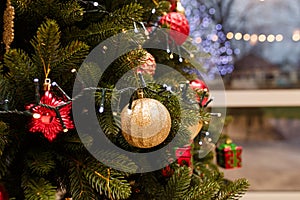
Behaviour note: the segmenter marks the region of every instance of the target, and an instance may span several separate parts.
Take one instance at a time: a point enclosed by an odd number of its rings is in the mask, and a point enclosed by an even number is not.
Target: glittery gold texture
[[[3,40],[4,45],[5,43],[5,49],[7,53],[10,48],[10,46],[14,38],[14,19],[15,13],[14,8],[11,4],[11,1],[9,0],[7,0],[6,9],[4,12],[4,18],[3,16],[4,21],[4,25]]]
[[[169,113],[165,106],[158,101],[154,99],[147,98],[138,99],[132,102],[132,110],[128,110],[128,106],[125,106],[121,113],[121,119],[122,133],[127,142],[132,145],[136,147],[143,148],[150,148],[156,146],[160,144],[168,137],[171,127],[171,118]]]

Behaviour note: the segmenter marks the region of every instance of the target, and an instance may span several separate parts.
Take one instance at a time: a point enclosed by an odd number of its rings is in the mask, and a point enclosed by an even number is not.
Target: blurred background
[[[281,191],[285,192],[300,191],[300,94],[300,0],[294,0],[180,0],[191,25],[191,35],[195,44],[204,51],[210,53],[212,57],[203,67],[208,71],[208,78],[213,78],[215,73],[221,72],[225,85],[228,103],[228,115],[232,117],[232,121],[224,129],[224,133],[228,134],[234,142],[243,147],[243,167],[236,169],[224,169],[225,176],[231,179],[246,177],[251,183],[250,191]]]

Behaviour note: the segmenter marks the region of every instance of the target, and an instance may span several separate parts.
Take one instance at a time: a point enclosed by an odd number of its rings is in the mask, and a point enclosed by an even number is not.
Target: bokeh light
[[[188,20],[190,25],[190,35],[193,40],[193,43],[200,49],[207,53],[209,53],[211,57],[204,64],[203,68],[207,70],[208,76],[213,77],[213,74],[218,73],[225,75],[231,73],[234,69],[233,62],[233,58],[234,54],[239,53],[239,50],[232,50],[229,40],[237,37],[242,40],[242,34],[237,36],[230,32],[224,33],[222,24],[218,24],[213,20],[214,16],[217,12],[215,8],[208,7],[199,1],[195,0],[181,0],[181,4],[185,7],[185,14]]]

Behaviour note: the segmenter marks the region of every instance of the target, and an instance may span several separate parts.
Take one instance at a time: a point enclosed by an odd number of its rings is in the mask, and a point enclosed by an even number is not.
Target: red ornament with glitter
[[[57,98],[49,91],[45,91],[44,95],[40,98],[40,103],[37,105],[32,104],[26,107],[29,111],[30,109],[33,114],[33,118],[31,124],[30,122],[30,127],[29,132],[39,132],[43,133],[46,138],[50,141],[56,138],[57,134],[62,132],[66,132],[70,129],[75,128],[70,116],[71,107],[71,102],[66,102]]]
[[[141,72],[143,74],[148,74],[152,76],[155,74],[156,66],[155,58],[148,52],[147,52],[145,56],[143,56],[140,60],[143,64],[138,66],[137,68],[137,72]]]
[[[197,95],[196,99],[199,103],[201,99],[201,95],[200,93],[204,94],[202,102],[202,104],[200,105],[204,106],[207,102],[209,98],[209,90],[207,86],[204,81],[203,81],[199,79],[195,79],[195,80],[190,81],[190,85],[191,89],[192,89],[196,92],[200,94],[197,94]]]
[[[170,12],[162,17],[160,20],[160,24],[162,25],[162,28],[167,28],[171,29],[170,33],[169,33],[171,38],[175,41],[177,45],[180,45],[184,43],[187,38],[189,34],[190,30],[189,24],[187,18],[183,14],[176,12]]]

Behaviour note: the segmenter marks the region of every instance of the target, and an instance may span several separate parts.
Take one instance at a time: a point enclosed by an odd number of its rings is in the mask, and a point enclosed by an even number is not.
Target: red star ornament
[[[32,104],[26,107],[33,113],[33,118],[30,124],[29,132],[41,132],[49,141],[53,141],[60,132],[66,132],[70,129],[75,128],[70,116],[71,106],[72,108],[71,102],[66,102],[62,100],[55,97],[50,91],[46,91],[43,96],[42,96],[38,105],[34,105]]]

